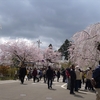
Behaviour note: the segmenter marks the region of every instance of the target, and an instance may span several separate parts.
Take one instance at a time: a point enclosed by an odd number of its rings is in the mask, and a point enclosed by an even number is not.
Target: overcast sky
[[[54,47],[54,48],[58,48],[63,44],[66,39],[70,39],[75,33],[85,29],[87,26],[100,22],[100,0],[0,0],[0,24],[2,27],[2,29],[0,29],[0,37],[3,38],[8,38],[6,37],[13,38],[25,38],[31,40],[32,40],[35,42],[39,40],[42,42],[40,46],[42,47],[46,47],[47,46],[51,43]]]

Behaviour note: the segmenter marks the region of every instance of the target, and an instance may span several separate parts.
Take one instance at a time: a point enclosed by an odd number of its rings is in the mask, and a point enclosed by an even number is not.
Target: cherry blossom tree
[[[96,24],[91,25],[84,30],[80,32],[75,33],[72,38],[72,43],[70,44],[72,44],[69,49],[70,55],[69,59],[72,63],[76,63],[77,64],[81,67],[86,67],[84,68],[89,67],[93,67],[93,69],[96,65],[97,67],[98,62],[100,59],[100,23],[96,23]]]
[[[36,62],[38,60],[43,59],[43,56],[40,52],[42,51],[36,47],[32,42],[27,41],[23,39],[20,39],[16,40],[9,40],[9,41],[2,44],[0,44],[0,63],[3,64],[9,64],[10,65],[14,62],[12,61],[16,59],[16,61],[20,62],[24,61],[22,62]]]
[[[53,51],[53,50],[50,46],[46,49],[42,50],[44,49],[39,48],[33,43],[30,41],[24,39],[20,39],[12,40],[12,39],[8,41],[1,44],[0,45],[0,64],[9,65],[18,65],[22,62],[29,63],[27,62],[32,62],[38,66],[38,64],[45,65],[47,66],[48,61],[49,62],[53,63],[57,62],[60,58],[60,53],[57,51]]]
[[[59,61],[61,58],[61,53],[57,51],[55,51],[54,52],[53,47],[51,43],[45,51],[44,54],[44,59],[46,63],[44,64],[48,64],[47,65],[51,63],[54,63],[52,64],[59,62]]]

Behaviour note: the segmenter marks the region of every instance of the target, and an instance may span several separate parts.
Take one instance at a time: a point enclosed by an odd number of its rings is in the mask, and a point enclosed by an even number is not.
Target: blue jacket
[[[95,88],[100,88],[100,65],[98,66],[97,66],[95,70],[93,72],[93,76],[92,76],[96,82],[96,84]]]

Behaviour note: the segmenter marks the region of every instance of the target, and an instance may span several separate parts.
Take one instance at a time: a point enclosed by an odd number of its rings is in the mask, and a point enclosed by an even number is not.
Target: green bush
[[[15,72],[17,69],[18,68],[14,68],[7,66],[0,66],[0,73],[1,77],[0,75],[0,80],[5,80],[14,79],[15,77]]]

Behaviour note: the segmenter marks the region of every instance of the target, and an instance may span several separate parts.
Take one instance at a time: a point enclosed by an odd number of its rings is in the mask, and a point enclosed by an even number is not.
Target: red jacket
[[[35,68],[32,73],[33,76],[37,76],[37,70]]]
[[[66,75],[68,79],[70,75],[68,71],[68,70],[66,70]]]

